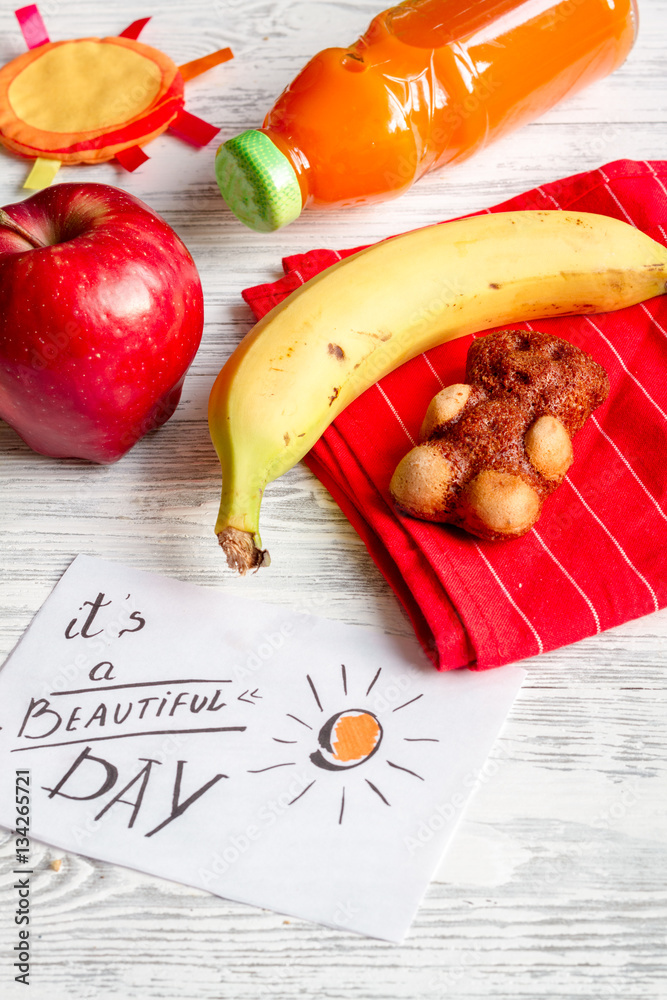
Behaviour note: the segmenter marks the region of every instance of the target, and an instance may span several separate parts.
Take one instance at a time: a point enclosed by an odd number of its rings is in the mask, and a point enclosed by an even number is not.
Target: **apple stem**
[[[39,240],[25,229],[8,215],[4,210],[0,208],[0,227],[4,227],[10,230],[24,239],[34,248],[42,248],[47,245]]]

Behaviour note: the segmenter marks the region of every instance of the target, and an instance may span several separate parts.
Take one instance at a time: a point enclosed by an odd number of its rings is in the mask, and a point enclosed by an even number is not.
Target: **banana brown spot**
[[[379,340],[381,342],[385,342],[391,339],[393,333],[389,332],[361,331],[354,331],[360,336],[365,336],[375,340]]]
[[[328,353],[340,360],[342,360],[345,358],[345,354],[342,348],[338,344],[328,343]]]
[[[332,395],[329,398],[329,406],[331,406],[338,396],[340,389],[340,387],[334,387]]]

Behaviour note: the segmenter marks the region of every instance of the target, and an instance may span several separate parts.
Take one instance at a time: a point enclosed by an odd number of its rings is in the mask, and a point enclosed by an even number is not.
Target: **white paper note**
[[[29,771],[32,837],[58,847],[209,890],[217,895],[391,941],[402,941],[526,673],[516,666],[480,673],[463,670],[439,675],[426,660],[416,641],[231,596],[81,555],[71,564],[0,673],[0,824],[15,829],[15,772]]]

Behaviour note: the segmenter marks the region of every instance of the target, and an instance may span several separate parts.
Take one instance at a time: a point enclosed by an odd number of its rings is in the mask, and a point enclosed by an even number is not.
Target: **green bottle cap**
[[[216,177],[222,196],[234,214],[249,228],[262,232],[274,231],[292,222],[300,215],[302,208],[302,195],[297,175],[289,160],[276,146],[266,134],[257,130],[248,130],[229,140],[218,149],[216,156]]]

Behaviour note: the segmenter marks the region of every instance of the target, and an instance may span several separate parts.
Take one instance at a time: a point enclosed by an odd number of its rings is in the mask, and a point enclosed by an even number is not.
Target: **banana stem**
[[[250,570],[256,571],[262,566],[270,566],[270,557],[268,551],[260,549],[255,543],[252,533],[232,527],[228,527],[219,532],[217,536],[221,547],[226,556],[228,567],[243,575]]]
[[[242,575],[251,570],[257,571],[262,565],[267,566],[271,563],[268,552],[262,549],[259,531],[259,516],[263,490],[261,486],[251,491],[241,488],[235,488],[238,477],[233,469],[223,481],[222,497],[215,530],[220,545],[227,559],[227,565]]]

